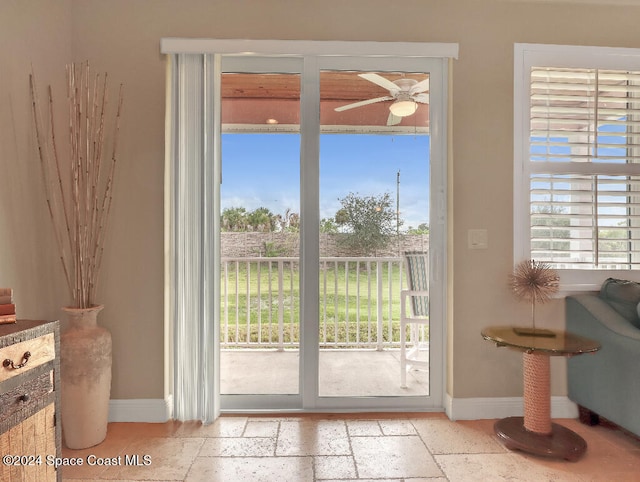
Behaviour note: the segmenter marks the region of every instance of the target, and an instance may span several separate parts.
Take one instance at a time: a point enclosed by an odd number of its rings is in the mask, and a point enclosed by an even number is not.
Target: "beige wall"
[[[512,265],[513,43],[522,42],[640,47],[639,8],[559,5],[485,0],[405,0],[396,3],[379,0],[227,0],[126,0],[14,1],[0,0],[0,38],[3,42],[0,84],[0,165],[28,161],[29,129],[24,78],[31,60],[47,81],[63,71],[63,65],[71,52],[75,60],[89,60],[95,69],[108,71],[113,81],[124,82],[126,99],[121,141],[121,162],[100,300],[107,304],[101,320],[112,332],[114,343],[114,373],[112,399],[162,398],[163,394],[163,194],[165,64],[159,52],[159,39],[166,36],[223,38],[459,42],[461,56],[453,65],[453,160],[452,199],[453,205],[452,273],[450,298],[448,392],[456,398],[518,396],[522,393],[520,355],[496,348],[480,338],[481,327],[494,323],[508,323],[527,316],[527,307],[513,301],[505,282]],[[39,184],[24,176],[29,170],[24,165],[14,171],[22,175],[16,182],[17,195],[1,194],[0,216],[0,285],[14,285],[23,313],[40,317],[57,317],[60,275],[47,251],[51,242],[38,192]],[[538,311],[546,326],[563,327],[563,304],[559,300]],[[486,228],[489,234],[489,250],[467,250],[467,229]],[[553,394],[566,394],[563,360],[553,360]],[[6,50],[5,39],[14,49]]]
[[[46,211],[39,166],[34,160],[35,149],[30,127],[32,118],[29,97],[29,75],[32,68],[36,79],[42,88],[40,94],[44,99],[46,83],[51,83],[54,89],[61,94],[58,99],[63,102],[65,94],[64,65],[72,59],[71,36],[71,0],[55,1],[38,1],[0,0],[0,286],[13,288],[18,316],[23,318],[54,319],[59,317],[61,303],[68,302],[59,264],[49,217]],[[58,116],[58,125],[65,120]]]

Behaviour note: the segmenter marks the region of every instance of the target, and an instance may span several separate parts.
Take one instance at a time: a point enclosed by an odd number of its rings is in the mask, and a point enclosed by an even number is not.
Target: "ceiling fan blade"
[[[429,89],[429,77],[427,77],[427,78],[419,82],[413,86],[410,90],[410,94],[414,94],[418,93],[425,92]]]
[[[398,91],[400,90],[397,85],[388,79],[378,74],[372,73],[364,73],[362,74],[358,74],[359,76],[388,90],[391,92]]]
[[[402,118],[391,113],[388,115],[387,126],[390,126],[397,125],[401,122]]]
[[[420,103],[428,104],[429,102],[429,94],[427,93],[421,93],[416,95],[412,96],[412,99],[417,102]]]
[[[387,96],[383,96],[385,97],[380,97],[366,100],[353,103],[337,107],[334,111],[341,112],[346,110],[355,108],[371,104],[388,100],[393,100],[393,97]]]

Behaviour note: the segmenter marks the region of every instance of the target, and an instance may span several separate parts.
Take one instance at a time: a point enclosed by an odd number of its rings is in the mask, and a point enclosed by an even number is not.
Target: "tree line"
[[[411,227],[401,232],[400,229],[404,222],[394,208],[390,193],[366,196],[350,193],[346,196],[339,199],[341,206],[332,217],[322,219],[320,223],[320,233],[339,234],[337,241],[344,248],[356,255],[370,255],[386,248],[396,234],[429,234],[428,223],[422,223],[417,228]],[[230,207],[222,210],[222,232],[298,232],[300,228],[300,215],[289,208],[282,214],[273,213],[267,207],[260,207],[250,212],[243,207]]]

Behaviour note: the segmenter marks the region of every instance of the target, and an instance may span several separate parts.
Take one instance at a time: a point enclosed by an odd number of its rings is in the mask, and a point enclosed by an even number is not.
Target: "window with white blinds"
[[[550,262],[555,268],[624,270],[640,267],[640,71],[532,66],[530,70],[529,135],[529,189],[530,247],[531,259]]]

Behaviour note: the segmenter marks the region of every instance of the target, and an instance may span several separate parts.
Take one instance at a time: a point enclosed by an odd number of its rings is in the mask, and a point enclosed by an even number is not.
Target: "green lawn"
[[[348,268],[341,262],[336,268],[331,262],[324,271],[322,264],[320,275],[320,338],[328,343],[340,342],[345,344],[349,340],[349,346],[357,338],[363,341],[377,341],[376,327],[378,300],[376,281],[376,264],[371,262],[368,276],[366,263],[350,262]],[[248,276],[246,263],[240,263],[236,272],[235,264],[229,264],[226,298],[224,291],[224,275],[223,271],[222,314],[227,310],[229,326],[225,328],[223,319],[222,336],[229,341],[236,339],[246,342],[248,334],[251,342],[257,342],[259,335],[263,343],[278,341],[278,312],[279,300],[277,263],[273,262],[271,273],[266,262],[251,262]],[[383,339],[399,339],[400,297],[400,270],[398,264],[389,265],[385,262],[382,266],[382,312],[384,323]],[[282,287],[284,334],[285,342],[299,342],[299,276],[298,263],[284,262]],[[389,300],[389,276],[391,277],[392,299]],[[372,327],[367,326],[370,318]]]

